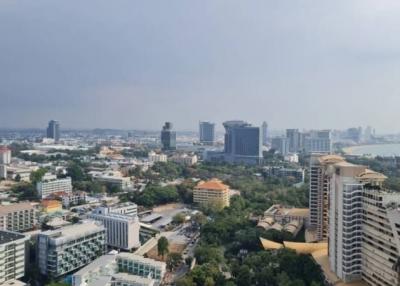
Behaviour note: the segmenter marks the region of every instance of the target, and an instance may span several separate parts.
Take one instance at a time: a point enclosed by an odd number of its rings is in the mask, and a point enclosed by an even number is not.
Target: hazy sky
[[[44,127],[49,119],[59,119],[63,127],[88,128],[160,129],[165,120],[172,121],[178,130],[197,130],[198,120],[209,120],[220,124],[223,120],[242,119],[257,124],[266,120],[273,129],[290,127],[307,128],[340,128],[371,125],[381,132],[400,131],[397,121],[400,117],[400,1],[369,0],[301,1],[289,0],[261,1],[207,0],[129,0],[123,1],[75,0],[0,0],[0,127]]]

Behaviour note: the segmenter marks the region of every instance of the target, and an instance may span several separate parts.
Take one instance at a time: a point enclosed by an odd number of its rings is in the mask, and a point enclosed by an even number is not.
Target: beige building
[[[194,203],[201,204],[208,204],[215,205],[222,208],[229,206],[230,202],[230,188],[221,181],[217,179],[213,179],[205,182],[201,180],[198,184],[194,189],[193,194],[193,199]]]
[[[37,212],[30,202],[24,202],[26,203],[21,203],[6,205],[0,205],[0,230],[4,230],[20,232],[27,231],[33,229],[37,222],[36,217],[37,219]]]

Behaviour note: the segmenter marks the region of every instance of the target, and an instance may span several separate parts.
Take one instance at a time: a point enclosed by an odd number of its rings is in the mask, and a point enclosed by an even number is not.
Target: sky
[[[223,121],[239,118],[259,126],[265,120],[272,129],[297,128],[342,128],[371,125],[379,132],[400,132],[400,127],[396,124],[400,114],[400,0],[338,0],[334,1],[296,0],[240,0],[139,0],[60,0],[0,0],[0,128],[46,127],[48,119],[58,119],[64,128],[78,128],[161,129],[164,121],[172,121],[177,130],[197,130],[199,120],[214,121],[221,130]]]

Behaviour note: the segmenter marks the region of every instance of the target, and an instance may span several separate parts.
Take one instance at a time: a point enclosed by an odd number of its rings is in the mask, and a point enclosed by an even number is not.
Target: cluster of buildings
[[[386,176],[371,170],[366,167],[349,163],[339,156],[329,155],[312,155],[310,169],[310,235],[314,241],[328,241],[328,261],[325,272],[332,271],[343,283],[349,283],[361,281],[373,286],[391,286],[400,284],[400,194],[387,190],[383,186]]]

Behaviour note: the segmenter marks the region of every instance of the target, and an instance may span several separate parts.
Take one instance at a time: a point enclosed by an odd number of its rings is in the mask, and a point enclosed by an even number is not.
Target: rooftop
[[[17,240],[25,238],[25,236],[21,234],[13,232],[0,230],[0,244],[3,244],[11,242]]]
[[[24,203],[19,203],[7,205],[0,205],[0,215],[4,215],[9,213],[12,212],[20,211],[25,210],[29,210],[34,209],[34,208],[30,202],[22,202]]]
[[[229,189],[229,186],[222,183],[222,181],[217,179],[211,179],[213,180],[205,181],[207,182],[202,181],[197,184],[196,189],[201,189],[218,190],[224,190]]]
[[[40,233],[43,235],[49,236],[55,239],[60,238],[71,238],[81,237],[101,230],[105,230],[101,223],[91,220],[85,220],[80,223],[69,226],[64,227],[57,230],[51,230]]]
[[[118,256],[118,258],[126,259],[130,260],[134,260],[140,262],[144,264],[150,264],[154,266],[163,267],[165,267],[166,264],[163,262],[157,261],[153,259],[143,257],[143,256],[138,255],[130,253],[119,253]]]

